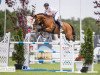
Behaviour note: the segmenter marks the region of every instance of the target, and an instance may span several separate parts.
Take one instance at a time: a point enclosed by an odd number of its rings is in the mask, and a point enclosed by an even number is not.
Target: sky
[[[76,18],[80,18],[80,0],[59,0],[61,1],[57,0],[29,0],[28,10],[29,8],[31,11],[31,8],[32,10],[31,5],[35,5],[36,7],[36,13],[40,13],[44,12],[44,9],[43,4],[45,3],[49,3],[52,8],[57,9],[60,13],[62,18],[66,19],[74,17]],[[97,17],[94,15],[94,9],[95,11],[93,1],[95,0],[81,0],[81,18],[88,17],[95,17],[93,18]],[[4,4],[4,0],[2,0],[2,2],[0,6],[0,9],[4,10],[5,6]],[[19,4],[19,0],[17,0],[17,2],[16,6],[13,7],[15,8],[17,7],[20,6]],[[14,11],[13,10],[12,8],[6,8],[9,9],[10,11]]]

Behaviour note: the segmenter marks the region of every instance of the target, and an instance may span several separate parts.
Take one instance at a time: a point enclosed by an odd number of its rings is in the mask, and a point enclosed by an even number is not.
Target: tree
[[[84,41],[86,41],[82,44],[81,49],[81,54],[84,58],[85,60],[84,65],[91,64],[92,64],[93,60],[93,48],[94,50],[93,43],[93,33],[91,29],[90,28],[86,28],[88,29],[85,31]]]
[[[84,18],[82,22],[82,26],[83,30],[86,30],[88,26],[89,27],[97,34],[98,32],[98,25],[96,24],[96,20],[94,18],[90,17],[85,17],[87,18]]]
[[[24,56],[24,45],[21,43],[17,44],[16,43],[14,47],[15,51],[13,53],[12,60],[13,60],[17,63],[15,67],[16,67],[16,69],[22,69],[23,64],[25,59]],[[16,35],[20,36],[14,39],[17,41],[23,41],[22,30],[23,29],[19,29],[16,34]],[[19,64],[20,66],[18,68],[17,67]]]

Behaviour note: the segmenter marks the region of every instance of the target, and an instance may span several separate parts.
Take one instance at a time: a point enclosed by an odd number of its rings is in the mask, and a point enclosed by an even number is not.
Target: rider
[[[44,14],[46,14],[54,17],[54,19],[58,26],[61,27],[60,21],[59,12],[58,11],[51,8],[48,3],[45,3],[44,6],[45,10]]]

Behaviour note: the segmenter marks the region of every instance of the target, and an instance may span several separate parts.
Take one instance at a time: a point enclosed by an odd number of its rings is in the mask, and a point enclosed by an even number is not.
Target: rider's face
[[[47,11],[48,7],[48,6],[44,6],[44,7]]]

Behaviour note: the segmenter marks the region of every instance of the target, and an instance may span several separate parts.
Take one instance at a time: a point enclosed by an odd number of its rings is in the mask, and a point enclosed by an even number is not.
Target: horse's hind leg
[[[71,36],[70,33],[67,32],[65,27],[63,27],[63,32],[61,32],[65,34],[65,36],[66,40],[70,41],[71,40]]]
[[[65,35],[66,40],[70,41],[68,37]]]
[[[60,38],[60,34],[58,34],[58,38]]]
[[[65,33],[66,40],[70,41],[73,40],[73,36],[71,34],[67,33],[66,35]]]

